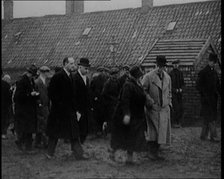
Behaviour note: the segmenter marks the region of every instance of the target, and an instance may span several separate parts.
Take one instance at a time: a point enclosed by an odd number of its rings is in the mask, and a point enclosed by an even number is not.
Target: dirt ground
[[[17,149],[14,143],[14,138],[10,133],[7,140],[2,140],[2,179],[28,179],[32,178],[37,179],[59,179],[94,178],[221,178],[221,143],[212,143],[209,141],[201,141],[199,138],[201,129],[197,127],[192,128],[188,128],[172,129],[172,145],[168,147],[166,146],[161,146],[161,153],[166,159],[163,161],[152,161],[144,157],[144,153],[134,155],[134,159],[137,164],[133,166],[128,166],[124,164],[125,156],[125,152],[119,150],[116,154],[116,158],[117,162],[114,162],[109,159],[108,146],[109,148],[109,136],[106,138],[94,139],[90,136],[85,143],[84,148],[89,154],[92,157],[87,161],[77,161],[70,158],[70,145],[59,141],[56,151],[56,158],[52,160],[45,159],[44,150],[38,150],[36,154],[25,154],[17,150]],[[218,129],[220,135],[222,129]]]

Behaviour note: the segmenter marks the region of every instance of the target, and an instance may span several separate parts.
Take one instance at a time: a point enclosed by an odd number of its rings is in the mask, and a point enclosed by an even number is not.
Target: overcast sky
[[[15,2],[14,0],[14,13],[13,17],[16,18],[22,17],[41,16],[51,14],[65,14],[65,0],[51,1],[20,1],[16,0]],[[84,2],[84,12],[102,11],[105,10],[121,9],[126,8],[133,8],[140,7],[141,5],[141,0],[99,0],[93,1],[89,0]],[[154,6],[158,6],[162,5],[171,4],[185,3],[192,2],[205,1],[209,1],[207,0],[154,0]],[[2,6],[2,17],[3,15],[3,4]]]

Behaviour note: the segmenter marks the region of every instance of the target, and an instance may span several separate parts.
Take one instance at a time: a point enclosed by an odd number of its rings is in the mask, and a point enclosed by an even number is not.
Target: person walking
[[[173,68],[169,74],[171,78],[172,88],[172,102],[171,119],[171,125],[176,128],[179,128],[181,125],[181,121],[183,114],[183,106],[182,97],[184,84],[184,80],[182,71],[179,70],[179,60],[176,60],[172,62]]]
[[[127,79],[121,91],[118,104],[115,110],[115,113],[112,120],[111,142],[110,143],[112,151],[111,152],[111,159],[115,160],[115,154],[116,150],[121,149],[127,151],[127,157],[126,164],[133,164],[133,152],[140,152],[146,150],[146,142],[144,133],[147,129],[145,117],[144,112],[144,107],[146,100],[146,96],[144,92],[143,88],[140,82],[140,78],[141,78],[143,74],[139,66],[133,66],[130,70],[131,77]]]
[[[105,83],[102,92],[103,113],[103,118],[104,120],[103,125],[103,129],[105,129],[108,131],[112,130],[111,129],[111,125],[112,117],[115,111],[115,108],[118,102],[118,98],[120,93],[121,87],[118,78],[119,69],[115,67],[110,70],[110,75],[106,82]]]
[[[87,58],[81,58],[78,64],[78,70],[72,75],[74,88],[75,88],[75,98],[77,106],[77,113],[79,130],[80,136],[80,141],[82,145],[85,141],[88,134],[88,115],[90,111],[89,87],[89,80],[87,76],[87,75],[89,71],[90,64],[89,63],[89,59]]]
[[[33,139],[32,136],[33,133],[36,133],[37,121],[37,101],[39,98],[39,93],[36,88],[34,81],[34,79],[37,75],[37,68],[35,65],[31,65],[27,70],[27,71],[22,77],[18,82],[17,80],[15,95],[14,93],[15,111],[15,122],[17,135],[17,139],[16,144],[19,150],[23,150],[23,146],[25,145],[25,151],[29,153],[33,153],[32,144]]]
[[[49,138],[48,145],[47,154],[46,152],[46,157],[50,159],[54,157],[55,151],[57,144],[59,138],[68,139],[70,140],[71,147],[72,153],[72,158],[79,160],[86,159],[83,149],[80,143],[79,136],[79,130],[77,118],[76,113],[77,109],[75,95],[76,91],[74,90],[72,80],[71,73],[75,67],[75,60],[71,57],[67,57],[63,59],[63,69],[56,73],[54,75],[51,79],[48,89],[48,96],[51,102],[51,107],[47,123],[47,128],[46,133]]]
[[[39,93],[40,93],[40,97],[38,101],[37,112],[37,132],[35,138],[35,147],[38,148],[46,148],[47,146],[47,140],[46,131],[47,121],[49,113],[50,101],[49,101],[47,88],[49,84],[48,83],[48,79],[50,75],[50,68],[46,66],[42,66],[39,70],[39,76],[35,81],[36,86]]]
[[[204,68],[198,73],[198,78],[196,84],[197,89],[199,92],[201,96],[201,113],[200,113],[204,123],[202,129],[200,138],[202,139],[200,140],[207,140],[209,132],[210,132],[210,140],[213,142],[219,142],[216,129],[217,112],[217,108],[218,94],[221,94],[221,87],[219,79],[217,72],[214,68],[216,63],[218,60],[217,55],[210,53],[208,61],[208,65]]]
[[[10,83],[11,79],[9,75],[8,76],[7,74],[3,76],[1,82],[1,119],[2,139],[7,139],[7,130],[10,123],[10,119],[12,116],[12,91],[10,89]]]
[[[147,99],[145,112],[147,121],[147,127],[146,138],[148,142],[149,148],[148,157],[155,160],[164,158],[158,155],[160,145],[165,144],[169,145],[171,141],[171,133],[170,110],[171,105],[172,107],[171,97],[172,99],[171,86],[171,80],[170,76],[166,73],[164,69],[166,65],[166,60],[165,56],[157,56],[156,60],[157,68],[145,74],[142,81],[143,87],[147,95]]]
[[[93,130],[96,137],[99,137],[104,134],[102,128],[104,120],[103,117],[103,108],[104,104],[102,98],[102,92],[104,85],[108,78],[108,76],[106,68],[102,67],[100,67],[97,69],[97,73],[94,74],[91,81],[90,85],[91,101],[91,107],[93,116]]]

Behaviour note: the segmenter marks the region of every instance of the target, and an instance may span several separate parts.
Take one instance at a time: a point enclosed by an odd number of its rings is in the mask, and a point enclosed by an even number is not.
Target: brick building
[[[8,18],[2,22],[2,64],[3,70],[11,74],[14,80],[22,71],[33,62],[38,66],[45,65],[52,67],[62,65],[61,61],[66,56],[72,56],[77,60],[81,57],[88,57],[93,68],[104,65],[109,67],[114,65],[121,66],[126,64],[130,65],[141,64],[147,69],[151,69],[155,54],[165,54],[170,62],[175,58],[179,58],[181,62],[181,67],[184,71],[185,79],[187,85],[185,93],[186,110],[185,117],[194,119],[198,118],[199,110],[199,102],[198,95],[194,87],[195,79],[198,70],[202,67],[208,52],[213,50],[220,58],[221,50],[221,1],[217,0],[202,2],[169,5],[163,6],[153,7],[152,0],[143,0],[142,7],[99,12],[83,13],[83,1],[73,1],[80,3],[77,5],[66,5],[66,15],[54,15],[39,17],[12,19],[11,11],[9,10]],[[165,52],[171,50],[174,45],[173,52]],[[9,9],[13,7],[10,3]]]

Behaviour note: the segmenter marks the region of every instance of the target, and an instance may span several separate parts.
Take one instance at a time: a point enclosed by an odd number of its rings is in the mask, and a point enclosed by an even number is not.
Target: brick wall
[[[184,113],[182,122],[183,126],[185,126],[201,124],[200,113],[201,104],[200,103],[200,95],[196,88],[196,81],[198,76],[198,72],[207,65],[207,60],[209,55],[209,51],[207,51],[203,56],[196,67],[192,65],[190,66],[180,66],[179,68],[183,73],[184,78],[185,86],[183,89],[183,97]],[[222,119],[221,118],[221,101],[219,97],[218,106],[218,120]],[[155,67],[146,67],[145,72],[151,71]],[[220,71],[221,72],[220,68],[217,65],[216,67],[217,72],[218,70],[220,77],[221,75]],[[171,67],[167,67],[167,72],[169,73],[171,69]]]

